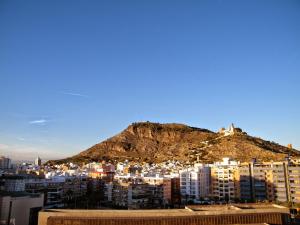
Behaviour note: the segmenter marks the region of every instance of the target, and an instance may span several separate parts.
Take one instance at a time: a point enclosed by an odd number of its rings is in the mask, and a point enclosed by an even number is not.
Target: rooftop
[[[240,204],[220,205],[191,205],[187,206],[187,209],[189,209],[195,212],[208,212],[212,211],[212,212],[216,211],[229,213],[232,212],[250,210],[256,211],[261,210],[284,210],[288,208],[278,205],[274,204],[260,203],[252,203],[244,204],[246,203],[242,203]]]
[[[46,214],[49,216],[57,216],[70,217],[74,216],[79,217],[103,217],[107,218],[111,217],[115,218],[116,217],[161,217],[184,216],[209,215],[230,214],[249,213],[268,212],[272,212],[289,213],[289,209],[285,207],[273,204],[235,204],[231,205],[211,205],[207,206],[199,205],[188,206],[184,209],[176,209],[142,210],[80,210],[58,209],[50,209],[40,212]]]
[[[196,224],[206,225],[211,224],[225,224],[222,222],[226,221],[226,224],[259,224],[263,223],[284,224],[289,216],[289,209],[281,206],[269,204],[234,204],[232,205],[217,205],[205,206],[195,205],[187,207],[184,209],[170,209],[148,210],[74,210],[54,209],[41,211],[39,214],[39,225],[72,224],[76,222],[76,224],[148,224],[166,224],[164,225],[185,224],[187,225]]]

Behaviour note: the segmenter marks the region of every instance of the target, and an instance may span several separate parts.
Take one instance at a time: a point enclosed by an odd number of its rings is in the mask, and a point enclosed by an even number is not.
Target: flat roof
[[[219,205],[189,205],[186,207],[190,209],[193,211],[216,211],[216,210],[220,211],[224,211],[229,212],[227,211],[246,210],[257,210],[264,209],[262,210],[270,209],[268,210],[277,209],[286,209],[286,207],[274,204],[262,203],[243,203],[239,204],[235,204]]]
[[[48,216],[69,217],[78,217],[111,218],[146,217],[167,217],[190,216],[213,215],[231,214],[258,213],[284,213],[289,214],[289,209],[285,207],[273,204],[234,204],[230,205],[211,205],[207,206],[199,205],[188,206],[184,209],[163,209],[131,210],[85,210],[55,209],[49,209],[41,211],[40,213]]]

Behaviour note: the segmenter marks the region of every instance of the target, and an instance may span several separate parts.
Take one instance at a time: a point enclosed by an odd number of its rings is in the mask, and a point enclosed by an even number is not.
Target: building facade
[[[238,174],[238,162],[233,160],[231,160],[228,158],[223,158],[223,162],[217,162],[212,165],[211,166],[211,196],[217,200],[226,201],[233,201],[236,199],[240,192],[240,186]]]
[[[202,164],[194,164],[196,165],[192,168],[185,169],[180,171],[180,190],[182,199],[186,202],[196,200],[196,201],[209,196],[210,190],[210,167],[206,166]]]
[[[10,169],[11,167],[11,159],[3,156],[0,156],[0,169]]]

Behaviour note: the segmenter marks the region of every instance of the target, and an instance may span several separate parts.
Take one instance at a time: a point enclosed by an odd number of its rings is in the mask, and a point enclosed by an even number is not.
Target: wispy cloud
[[[18,137],[17,140],[21,141],[25,141],[26,139],[22,137]]]
[[[33,120],[29,121],[29,124],[38,125],[44,125],[49,121],[45,119],[40,119],[38,120]]]
[[[72,92],[60,92],[61,94],[73,96],[81,97],[88,98],[89,96],[84,94]]]

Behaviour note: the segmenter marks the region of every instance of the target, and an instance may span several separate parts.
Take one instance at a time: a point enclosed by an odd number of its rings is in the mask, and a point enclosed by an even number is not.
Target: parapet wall
[[[279,208],[271,205],[268,207],[249,209],[243,209],[236,207],[232,207],[221,211],[220,206],[216,206],[216,210],[214,211],[212,206],[207,210],[203,207],[189,209],[173,210],[60,210],[53,210],[40,212],[39,219],[39,225],[119,225],[194,225],[245,224],[260,224],[264,223],[277,225],[286,224],[289,219],[289,210],[283,207]]]

